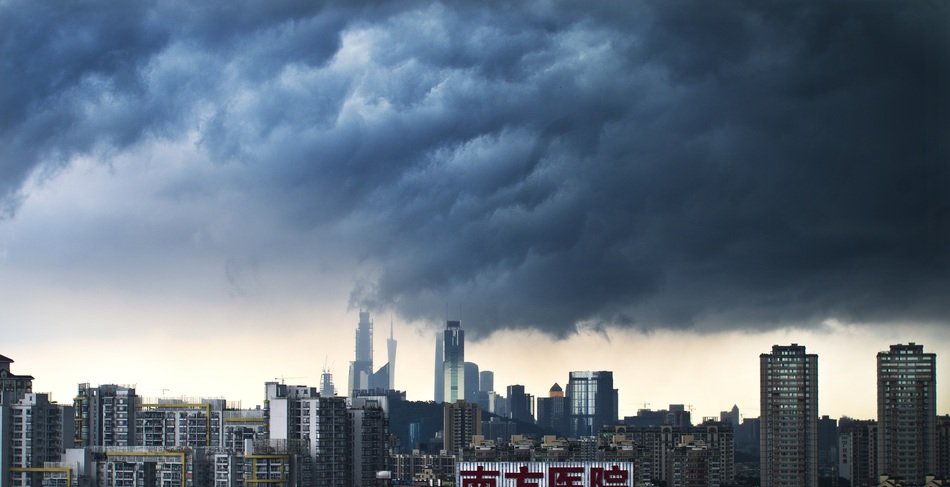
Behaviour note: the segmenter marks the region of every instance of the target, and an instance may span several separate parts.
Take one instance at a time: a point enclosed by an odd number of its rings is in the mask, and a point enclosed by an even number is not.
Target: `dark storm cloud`
[[[270,208],[290,240],[314,234],[343,243],[369,273],[352,290],[352,305],[396,310],[406,319],[438,320],[454,309],[477,336],[501,328],[533,327],[563,336],[578,326],[754,328],[818,322],[828,318],[874,322],[946,321],[950,289],[950,181],[947,140],[950,114],[950,8],[942,4],[733,5],[497,3],[490,8],[417,3],[376,5],[330,4],[95,5],[81,4],[73,11],[12,1],[1,8],[3,83],[0,140],[8,150],[0,174],[0,191],[10,202],[29,175],[60,167],[78,154],[110,154],[146,140],[197,137],[201,148],[230,176],[219,184],[246,192],[249,204]]]

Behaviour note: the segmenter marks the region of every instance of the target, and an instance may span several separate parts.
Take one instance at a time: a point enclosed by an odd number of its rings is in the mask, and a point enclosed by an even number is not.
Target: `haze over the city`
[[[376,355],[381,364],[391,320],[399,343],[396,385],[415,400],[432,400],[434,340],[446,319],[460,319],[466,332],[466,359],[495,372],[496,388],[519,383],[539,397],[573,370],[613,370],[622,415],[675,403],[691,404],[698,418],[739,405],[744,415],[758,416],[759,356],[774,344],[800,343],[819,356],[820,413],[875,417],[875,354],[895,343],[917,342],[937,355],[938,413],[950,413],[950,325],[950,7],[947,3],[718,4],[694,2],[496,2],[465,4],[422,2],[140,2],[68,3],[0,1],[0,328],[15,371],[35,376],[34,389],[69,403],[78,383],[137,383],[140,395],[214,395],[258,405],[267,380],[316,385],[324,366],[333,372],[338,390],[344,392],[358,309],[370,310],[376,325]]]

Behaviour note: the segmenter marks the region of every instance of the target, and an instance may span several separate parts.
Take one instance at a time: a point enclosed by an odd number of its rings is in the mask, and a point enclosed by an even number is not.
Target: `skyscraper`
[[[391,319],[391,325],[390,336],[387,340],[387,351],[389,379],[388,390],[395,390],[395,372],[396,362],[397,342],[394,336],[394,326]]]
[[[552,429],[559,435],[565,435],[568,428],[568,423],[567,402],[562,389],[556,382],[550,389],[548,397],[539,397],[537,400],[537,422],[539,426]]]
[[[597,434],[604,425],[612,426],[617,422],[618,416],[617,407],[618,397],[617,390],[613,388],[613,376],[611,371],[571,371],[569,375],[567,390],[567,397],[569,405],[569,428],[572,436],[592,436]]]
[[[936,384],[935,380],[936,358],[935,353],[923,353],[923,346],[912,343],[891,345],[889,351],[877,353],[878,461],[878,474],[899,478],[911,483],[922,484],[926,475],[936,473]]]
[[[459,321],[450,320],[446,323],[446,328],[443,333],[443,342],[444,358],[443,363],[444,385],[444,402],[451,403],[465,399],[464,337],[464,332]]]
[[[445,395],[444,388],[444,338],[442,333],[436,334],[435,346],[434,369],[434,402],[438,403],[442,403]]]
[[[350,397],[355,396],[354,391],[359,390],[365,390],[370,388],[369,382],[373,372],[373,325],[368,311],[360,311],[358,323],[355,336],[355,360],[350,364],[348,390]]]
[[[524,422],[533,423],[534,419],[532,414],[530,396],[525,393],[525,389],[523,385],[511,385],[507,387],[507,394],[509,409],[509,417],[515,420]]]
[[[464,362],[464,369],[465,385],[464,383],[465,395],[464,399],[468,402],[475,403],[478,403],[479,387],[479,368],[477,364],[473,362]]]
[[[760,457],[761,487],[818,487],[818,394],[817,354],[806,354],[805,347],[794,343],[789,346],[773,346],[771,354],[760,354],[761,453]]]

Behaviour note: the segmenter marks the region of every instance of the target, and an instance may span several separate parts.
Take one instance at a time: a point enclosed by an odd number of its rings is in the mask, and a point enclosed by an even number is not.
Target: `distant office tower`
[[[849,481],[851,487],[874,487],[878,486],[876,462],[877,425],[876,421],[859,421],[842,418],[838,435],[838,476]]]
[[[760,451],[761,425],[760,418],[744,418],[736,430],[736,450],[756,457],[760,457]]]
[[[41,470],[46,462],[60,462],[64,448],[70,446],[73,440],[73,408],[49,402],[48,395],[27,392],[15,400],[14,394],[4,393],[0,405],[0,476],[0,486],[43,486]]]
[[[479,391],[484,392],[489,392],[493,391],[494,373],[488,370],[484,370],[479,373]]]
[[[562,389],[556,382],[549,391],[548,397],[539,397],[537,400],[537,422],[539,426],[550,429],[562,436],[566,436],[568,429],[568,405]]]
[[[460,401],[452,403],[445,402],[444,406],[443,429],[443,449],[450,454],[458,454],[464,448],[468,447],[472,440],[472,436],[482,434],[481,411],[477,404]]]
[[[618,399],[617,390],[613,388],[613,376],[611,371],[574,371],[569,373],[569,379],[566,396],[569,402],[569,423],[571,435],[576,437],[597,435],[604,426],[614,426],[618,419],[617,405]]]
[[[666,419],[664,423],[675,427],[686,428],[692,426],[691,417],[691,412],[687,410],[683,404],[670,404]]]
[[[465,391],[464,346],[464,332],[459,321],[447,321],[446,328],[443,333],[443,342],[444,358],[443,362],[444,384],[444,402],[453,403],[466,398]]]
[[[445,397],[444,362],[444,337],[442,331],[436,335],[434,369],[434,402],[438,403],[442,403]]]
[[[391,325],[390,336],[387,340],[387,351],[389,379],[388,390],[395,390],[395,377],[396,365],[397,343],[396,339],[394,337],[394,326],[391,319]]]
[[[355,336],[355,360],[350,364],[349,377],[348,392],[351,397],[355,396],[354,391],[359,390],[365,390],[370,388],[370,379],[373,374],[373,325],[368,311],[360,311],[358,323]]]
[[[321,380],[320,395],[326,397],[332,397],[336,395],[336,390],[333,381],[333,377],[332,373],[328,370],[324,369],[321,375]]]
[[[730,411],[724,411],[720,412],[720,422],[728,422],[732,424],[734,428],[738,428],[740,421],[740,413],[736,404]]]
[[[32,392],[32,383],[33,377],[29,375],[17,375],[12,373],[10,369],[10,364],[15,361],[0,354],[0,392],[10,397],[12,401],[18,400],[28,393]]]
[[[523,385],[511,385],[507,387],[507,395],[509,410],[509,417],[515,420],[524,422],[533,423],[534,419],[532,414],[530,396],[525,393],[525,389]]]
[[[465,382],[464,386],[465,394],[464,400],[468,402],[476,403],[478,402],[479,388],[479,368],[477,364],[472,362],[464,362],[464,374]]]
[[[935,378],[936,358],[935,353],[923,353],[923,346],[912,342],[906,345],[901,344],[891,345],[889,351],[877,353],[878,459],[878,474],[902,479],[913,484],[924,484],[926,475],[936,472],[936,382]]]
[[[772,354],[760,354],[761,452],[760,456],[761,482],[762,487],[818,487],[818,435],[817,431],[818,391],[817,354],[806,354],[805,347],[794,344],[787,346],[773,345]]]
[[[77,448],[97,446],[134,446],[138,444],[135,437],[137,395],[133,387],[110,384],[92,387],[87,383],[80,383],[74,402],[76,439],[75,444]]]
[[[351,424],[344,397],[321,397],[314,387],[285,385],[274,382],[266,382],[266,414],[269,424],[270,439],[306,443],[309,448],[309,462],[312,468],[302,468],[304,472],[312,472],[312,484],[322,487],[350,487],[352,480],[352,453],[351,449],[352,435]]]

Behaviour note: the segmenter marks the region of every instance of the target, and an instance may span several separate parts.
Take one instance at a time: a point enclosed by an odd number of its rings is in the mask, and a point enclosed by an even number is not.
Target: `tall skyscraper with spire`
[[[451,320],[446,323],[446,328],[443,333],[443,345],[444,355],[443,364],[444,386],[444,402],[451,403],[465,399],[464,339],[464,332],[461,328],[460,321]]]
[[[370,315],[368,311],[360,311],[355,340],[355,360],[350,364],[348,391],[351,397],[355,395],[353,391],[362,390],[367,390],[370,386],[370,378],[373,373],[373,323],[370,319]]]

